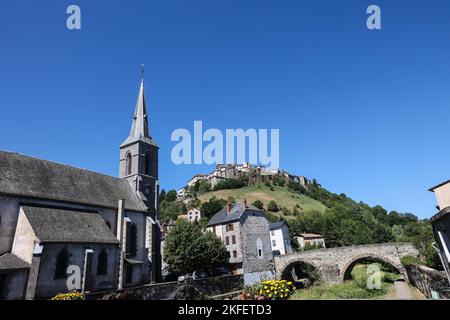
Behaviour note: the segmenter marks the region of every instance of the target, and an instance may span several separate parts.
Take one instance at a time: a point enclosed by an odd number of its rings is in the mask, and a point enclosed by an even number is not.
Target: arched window
[[[127,153],[126,158],[126,173],[127,175],[131,175],[132,173],[132,157],[131,153]]]
[[[108,254],[106,250],[104,249],[102,249],[98,257],[97,271],[97,275],[105,275],[107,274],[108,264]]]
[[[144,174],[149,175],[150,175],[150,157],[149,153],[145,153],[144,158]]]
[[[126,252],[129,256],[133,257],[136,256],[137,252],[137,226],[133,223],[127,223],[127,232]]]
[[[259,259],[263,259],[263,247],[262,242],[260,238],[258,238],[256,242],[257,254],[257,258]]]
[[[69,260],[69,255],[66,249],[64,249],[57,255],[56,265],[54,277],[56,279],[61,279],[66,278],[67,266],[68,268]]]

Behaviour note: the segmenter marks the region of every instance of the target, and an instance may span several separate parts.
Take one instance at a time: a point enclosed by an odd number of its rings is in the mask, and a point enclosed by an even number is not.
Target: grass
[[[341,284],[332,284],[322,283],[316,286],[306,289],[297,290],[292,296],[291,299],[296,300],[300,300],[305,299],[309,300],[320,299],[372,299],[381,298],[386,295],[391,287],[393,282],[398,279],[401,275],[382,271],[381,278],[381,289],[367,289],[367,265],[356,265],[352,272],[353,280],[346,281]]]
[[[265,209],[271,200],[275,201],[280,208],[284,207],[288,209],[292,212],[295,206],[299,205],[298,211],[302,212],[311,211],[325,212],[326,208],[322,203],[304,195],[293,192],[286,187],[274,186],[272,187],[272,191],[270,187],[263,185],[258,185],[256,186],[250,186],[237,189],[233,189],[221,190],[209,192],[199,196],[199,198],[202,202],[207,201],[214,196],[218,198],[228,199],[230,197],[234,198],[238,202],[246,199],[249,204],[253,203],[254,201],[259,200],[263,202]],[[285,217],[289,219],[290,217],[294,218],[294,215]],[[281,211],[274,214],[282,215]]]

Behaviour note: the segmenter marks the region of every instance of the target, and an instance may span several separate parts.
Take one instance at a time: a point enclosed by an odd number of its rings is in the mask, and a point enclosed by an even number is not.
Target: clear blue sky
[[[163,189],[182,187],[193,174],[211,170],[205,166],[174,166],[170,160],[171,132],[177,128],[192,128],[194,120],[202,120],[206,128],[280,128],[280,166],[293,173],[316,179],[331,191],[348,195],[371,205],[381,204],[388,209],[414,213],[421,217],[428,217],[435,213],[435,200],[428,188],[450,177],[449,119],[450,113],[450,4],[448,0],[395,1],[205,0],[112,1],[58,0],[22,1],[3,2],[0,8],[0,149],[14,151],[113,175],[118,175],[118,146],[128,134],[138,90],[141,62],[146,65],[146,88],[151,133],[160,145],[160,178]],[[382,31],[370,31],[365,27],[366,7],[377,3],[382,9]],[[82,12],[82,31],[66,30],[66,7],[71,4],[80,5]]]

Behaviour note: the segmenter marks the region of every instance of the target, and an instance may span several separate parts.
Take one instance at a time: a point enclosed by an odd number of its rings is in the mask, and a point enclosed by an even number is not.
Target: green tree
[[[177,198],[177,192],[175,190],[172,190],[168,191],[166,195],[166,199],[168,202],[172,202],[176,200]]]
[[[264,205],[262,201],[258,200],[257,200],[255,201],[254,201],[252,205],[261,210],[265,209],[264,208]]]
[[[159,200],[160,202],[164,200],[165,200],[166,195],[166,191],[163,189],[162,189],[159,196]]]
[[[201,206],[201,211],[205,213],[205,217],[210,218],[215,214],[218,212],[227,205],[227,201],[223,199],[218,199],[214,196],[211,198],[206,202],[203,202]]]
[[[197,270],[210,270],[225,263],[226,261],[226,249],[221,239],[211,232],[202,233],[201,227],[197,224],[193,224],[183,219],[177,221],[176,225],[169,233],[165,242],[164,253],[164,259],[168,266],[169,271],[181,274],[191,273]]]
[[[268,203],[267,208],[268,210],[272,212],[278,212],[279,210],[279,208],[277,204],[274,200],[272,200]]]

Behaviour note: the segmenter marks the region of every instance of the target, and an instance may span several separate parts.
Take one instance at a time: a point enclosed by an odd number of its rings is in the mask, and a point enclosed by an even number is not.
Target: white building
[[[270,236],[273,254],[276,255],[283,255],[287,253],[291,253],[293,252],[291,244],[289,230],[287,224],[283,221],[272,223],[270,225]]]
[[[204,217],[204,215],[200,210],[196,208],[193,208],[189,210],[187,214],[187,219],[189,222],[194,223],[195,221],[199,221],[200,219]]]

